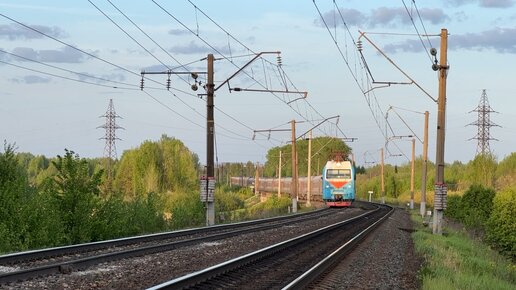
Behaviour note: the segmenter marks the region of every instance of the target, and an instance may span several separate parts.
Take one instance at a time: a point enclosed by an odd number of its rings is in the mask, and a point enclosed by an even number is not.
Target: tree
[[[312,158],[313,158],[324,163],[320,164],[319,172],[325,164],[327,160],[331,159],[333,153],[338,152],[342,152],[344,157],[351,153],[351,148],[344,143],[341,139],[330,137],[317,137],[312,139]],[[271,148],[268,152],[263,174],[265,177],[276,177],[278,164],[279,151],[282,151],[282,176],[292,176],[291,148],[291,144],[283,146]],[[306,176],[308,167],[308,140],[298,140],[297,143],[298,168],[299,176]],[[318,165],[314,162],[312,162],[312,172],[317,172],[316,175],[321,173],[316,171]]]
[[[65,233],[69,242],[74,243],[86,242],[90,240],[92,231],[93,221],[100,191],[99,186],[101,181],[102,171],[97,172],[90,175],[87,160],[78,158],[80,157],[72,151],[65,149],[65,154],[63,157],[58,155],[57,160],[52,162],[57,170],[57,175],[51,178],[47,184],[46,191],[54,197],[62,219]]]

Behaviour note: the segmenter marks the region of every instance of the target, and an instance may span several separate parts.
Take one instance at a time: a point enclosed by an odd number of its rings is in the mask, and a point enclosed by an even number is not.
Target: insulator
[[[167,80],[166,86],[168,91],[169,89],[170,91],[171,85],[171,81],[169,77]]]
[[[363,47],[362,46],[362,41],[360,40],[358,40],[356,46],[357,44],[357,47],[358,51],[362,51]]]
[[[278,55],[277,58],[277,62],[280,67],[282,64],[282,59],[280,55]]]
[[[140,84],[140,88],[143,92],[144,84],[144,79],[142,76]]]

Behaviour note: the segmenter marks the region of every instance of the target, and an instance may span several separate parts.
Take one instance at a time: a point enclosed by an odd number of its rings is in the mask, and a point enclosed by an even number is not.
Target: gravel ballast
[[[80,271],[76,269],[71,274],[50,276],[8,285],[6,289],[143,289],[163,282],[222,262],[316,229],[328,224],[345,219],[364,211],[358,207],[337,211],[334,216],[318,221],[308,221],[300,225],[291,225],[262,232],[244,234],[226,239],[182,248],[167,252],[105,263]],[[408,213],[402,209],[396,209],[394,213],[351,253],[340,263],[344,270],[333,279],[334,284],[327,289],[418,289],[417,272],[421,261],[414,253],[410,232],[412,225]],[[330,281],[330,274],[325,281]]]

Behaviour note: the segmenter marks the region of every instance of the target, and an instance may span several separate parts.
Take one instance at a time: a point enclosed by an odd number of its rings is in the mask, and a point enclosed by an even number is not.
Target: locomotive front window
[[[326,172],[326,178],[329,179],[351,179],[351,170],[349,169],[328,169]]]

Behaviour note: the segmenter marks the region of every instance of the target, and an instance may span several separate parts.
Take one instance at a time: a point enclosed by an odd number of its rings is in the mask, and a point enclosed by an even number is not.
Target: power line
[[[215,47],[209,43],[197,33],[196,33],[182,22],[178,18],[173,15],[166,9],[154,0],[150,0],[172,18],[187,30],[191,33],[199,38],[203,42],[219,54],[225,59],[231,63],[236,67],[240,69],[234,62],[222,53]],[[232,35],[226,30],[200,9],[192,2],[188,0],[194,7],[195,9],[199,11],[213,23],[228,35],[248,50],[252,52],[252,50],[246,46]],[[308,119],[299,112],[299,110],[296,110],[284,100],[280,98],[274,93],[272,93],[274,96],[286,104],[290,107],[300,116],[304,119]],[[262,88],[267,89],[267,85],[264,85],[248,73],[245,71],[242,72],[248,76],[248,77],[256,81]]]
[[[119,25],[101,9],[96,5],[92,1],[88,0],[93,6],[107,18],[116,26],[126,35],[135,42],[143,49],[155,59],[170,70],[172,69],[162,61],[155,56],[152,52],[145,47],[132,36],[124,29]],[[144,31],[121,10],[109,0],[107,0],[111,5],[129,21],[141,32],[151,40],[155,44],[159,47],[168,55],[174,60],[183,68],[187,70],[186,67],[169,53],[151,37]],[[184,101],[175,94],[171,92],[173,96],[180,100],[183,104],[202,117],[204,116]],[[219,125],[218,126],[222,129],[227,131],[235,135],[246,138],[245,136],[241,135],[223,127]],[[237,120],[228,114],[224,113],[226,115],[230,117],[234,120]],[[220,134],[226,137],[231,138],[231,136]],[[188,83],[189,82],[180,77],[184,82]],[[185,94],[187,92],[181,91]],[[238,123],[242,124],[241,122]]]
[[[44,36],[64,45],[82,53],[88,56],[110,65],[115,67],[128,73],[136,76],[141,77],[141,75],[121,66],[109,61],[99,57],[95,55],[65,42],[57,38],[47,34],[33,27],[31,27],[25,24],[1,13],[0,12],[0,16],[12,21],[21,26],[27,29]],[[161,84],[154,80],[146,78],[155,83]]]
[[[362,93],[377,125],[383,135],[384,134],[382,130],[381,125],[379,119],[376,115],[372,105],[370,94],[372,93],[375,101],[376,99],[374,92],[369,91],[367,92],[360,83],[355,73],[354,73],[349,61],[343,52],[337,40],[331,31],[315,0],[312,1],[325,27],[333,41],[346,65],[350,73],[358,87]],[[356,43],[349,29],[339,8],[336,6],[342,21],[345,27],[348,32],[355,47],[356,47]],[[370,81],[368,80],[368,76],[366,73],[366,82],[370,87]],[[379,105],[376,100],[376,107],[381,111],[381,109],[379,109]],[[383,117],[383,111],[382,114]]]
[[[433,63],[432,57],[430,56],[429,49],[427,49],[425,44],[413,19],[412,15],[409,11],[407,6],[404,0],[402,0],[402,2],[413,26],[419,38],[424,49],[424,50],[429,58],[431,63]],[[421,23],[423,23],[419,13],[419,11],[417,12],[421,21]],[[426,28],[425,30],[425,35],[426,33]],[[414,3],[415,5],[415,2]]]
[[[63,68],[45,63],[40,61],[28,58],[12,53],[0,49],[0,53],[8,54],[9,55],[28,61],[40,64],[49,67],[70,73],[87,78],[90,78],[105,82],[110,82],[112,83],[125,85],[129,87],[134,87],[138,88],[139,86],[137,85],[123,82],[111,80],[100,77],[98,77],[84,73],[82,73]],[[148,88],[157,89],[163,89],[161,88],[150,87]]]
[[[86,81],[63,76],[38,70],[14,64],[0,60],[0,64],[1,63],[12,66],[22,69],[27,70],[38,73],[50,76],[68,80],[86,84],[93,85],[110,88],[114,89],[135,90],[140,90],[136,88],[128,88],[113,86],[107,85],[91,82]]]

